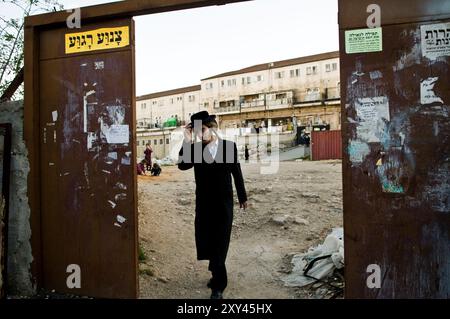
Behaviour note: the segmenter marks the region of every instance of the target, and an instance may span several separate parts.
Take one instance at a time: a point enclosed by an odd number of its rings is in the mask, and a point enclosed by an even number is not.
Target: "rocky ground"
[[[314,162],[306,161],[293,161],[281,162],[278,173],[271,175],[262,175],[259,164],[242,163],[242,167],[249,199],[249,208],[244,212],[235,204],[235,218],[227,265],[229,276],[229,285],[224,295],[225,298],[328,298],[334,296],[324,284],[318,283],[308,288],[289,288],[284,286],[280,278],[290,270],[290,257],[294,254],[307,251],[311,247],[320,244],[333,227],[343,227],[341,162],[337,161]],[[205,287],[210,275],[207,269],[207,261],[196,261],[194,234],[194,224],[195,186],[193,170],[181,171],[175,166],[164,166],[160,177],[139,176],[139,227],[142,256],[140,266],[140,293],[142,298],[209,298],[210,291]]]

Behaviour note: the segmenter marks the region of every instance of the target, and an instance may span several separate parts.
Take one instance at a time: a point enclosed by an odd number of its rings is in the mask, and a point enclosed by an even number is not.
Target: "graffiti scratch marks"
[[[427,184],[424,188],[424,200],[430,203],[431,208],[438,212],[445,213],[450,213],[450,163],[446,163],[430,171],[428,175]]]
[[[118,215],[117,214],[117,218],[116,216],[118,222],[122,224],[125,222],[126,222],[126,218],[122,217],[124,216]]]
[[[83,110],[84,128],[84,132],[87,133],[88,133],[87,129],[88,123],[88,114],[87,110],[88,106],[88,97],[91,95],[95,94],[95,91],[93,90],[86,92],[84,96],[83,97]]]
[[[108,202],[113,209],[116,207],[116,203],[112,202],[114,201],[108,200]]]

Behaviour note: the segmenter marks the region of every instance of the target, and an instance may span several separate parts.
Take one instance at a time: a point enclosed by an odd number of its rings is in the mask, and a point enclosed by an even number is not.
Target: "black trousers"
[[[210,260],[208,269],[210,270],[212,274],[211,283],[211,289],[214,290],[218,290],[223,292],[227,286],[227,271],[226,269],[225,262],[213,260]]]

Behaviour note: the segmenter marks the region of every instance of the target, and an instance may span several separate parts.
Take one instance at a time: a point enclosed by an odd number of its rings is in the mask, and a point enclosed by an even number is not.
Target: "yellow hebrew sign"
[[[65,53],[68,54],[76,53],[99,50],[112,49],[124,47],[128,46],[130,44],[129,29],[128,25],[123,27],[104,28],[78,33],[65,34]]]

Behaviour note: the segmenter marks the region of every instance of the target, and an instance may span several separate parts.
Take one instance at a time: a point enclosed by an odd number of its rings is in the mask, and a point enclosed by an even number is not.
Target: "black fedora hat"
[[[211,115],[206,111],[203,111],[196,113],[191,116],[191,124],[194,125],[194,121],[198,120],[202,121],[202,124],[206,124],[211,122],[215,122],[216,120],[216,115]]]

